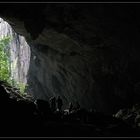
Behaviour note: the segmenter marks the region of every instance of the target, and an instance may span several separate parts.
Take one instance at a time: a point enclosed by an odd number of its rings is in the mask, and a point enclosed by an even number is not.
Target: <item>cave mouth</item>
[[[25,88],[28,86],[27,83],[28,71],[30,63],[30,48],[24,37],[15,32],[14,30],[4,19],[0,18],[0,37],[1,43],[3,46],[1,45],[2,49],[1,56],[0,71],[0,75],[1,75],[0,79],[5,81],[11,84],[11,86],[13,86],[19,89],[20,91],[20,93],[26,94],[25,92]]]

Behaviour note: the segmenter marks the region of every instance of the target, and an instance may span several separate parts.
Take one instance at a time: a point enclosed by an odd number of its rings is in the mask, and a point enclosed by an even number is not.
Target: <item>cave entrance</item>
[[[30,61],[30,48],[26,41],[24,37],[16,33],[8,23],[1,18],[0,19],[0,49],[1,47],[0,54],[1,59],[0,62],[0,80],[4,80],[11,84],[13,86],[20,89],[20,93],[26,94],[25,91],[25,87],[28,86],[27,83],[27,78]]]

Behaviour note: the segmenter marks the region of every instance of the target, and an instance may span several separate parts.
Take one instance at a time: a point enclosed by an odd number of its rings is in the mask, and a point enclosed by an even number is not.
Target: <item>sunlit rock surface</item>
[[[26,77],[28,72],[30,59],[30,50],[29,46],[26,41],[24,37],[17,34],[8,23],[1,18],[0,19],[0,38],[7,36],[11,38],[11,40],[8,46],[9,47],[10,55],[11,74],[11,78],[15,80],[17,82],[26,84],[27,82],[27,77]]]

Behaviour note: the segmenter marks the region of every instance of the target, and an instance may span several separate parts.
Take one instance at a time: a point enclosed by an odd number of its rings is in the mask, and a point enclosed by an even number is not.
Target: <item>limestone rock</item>
[[[64,108],[71,102],[78,100],[81,107],[88,108],[94,108],[98,111],[109,113],[115,112],[120,108],[131,105],[140,99],[139,93],[135,92],[135,87],[140,81],[140,57],[139,53],[140,49],[139,34],[139,5],[118,5],[90,4],[51,4],[29,5],[20,5],[16,6],[12,5],[8,6],[0,5],[0,12],[2,16],[6,20],[11,24],[15,31],[23,35],[26,39],[31,49],[31,57],[28,78],[28,85],[29,83],[28,91],[33,94],[35,98],[49,100],[50,97],[60,95],[64,101]]]

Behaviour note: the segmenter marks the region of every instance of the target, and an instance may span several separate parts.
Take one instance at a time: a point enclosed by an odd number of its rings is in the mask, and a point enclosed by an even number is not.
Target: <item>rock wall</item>
[[[25,84],[27,83],[27,79],[26,77],[28,72],[30,59],[30,50],[29,46],[26,41],[24,37],[17,34],[8,23],[1,18],[0,19],[0,38],[7,36],[11,38],[9,45],[8,44],[10,55],[10,60],[11,74],[11,78],[15,80],[17,82]]]
[[[123,5],[111,4],[52,4],[28,5],[14,5],[16,6],[6,5],[4,10],[0,10],[1,15],[11,24],[15,31],[25,36],[31,48],[31,58],[28,77],[28,85],[29,83],[28,91],[33,94],[35,98],[39,98],[47,100],[52,96],[56,96],[60,95],[63,99],[65,104],[64,109],[68,104],[69,102],[78,100],[81,106],[85,108],[94,108],[98,111],[109,113],[115,112],[120,108],[124,106],[129,106],[135,102],[139,102],[140,98],[139,92],[140,86],[140,75],[139,73],[140,69],[139,40],[140,36],[139,31],[139,26],[140,4],[134,4],[131,5],[127,4]]]

